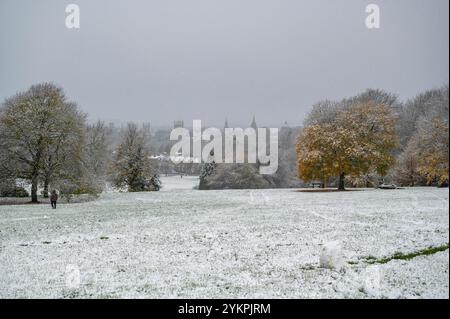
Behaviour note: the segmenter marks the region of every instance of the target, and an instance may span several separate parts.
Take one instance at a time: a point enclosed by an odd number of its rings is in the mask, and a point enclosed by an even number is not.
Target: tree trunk
[[[339,176],[338,189],[339,190],[343,191],[344,189],[345,191],[345,173],[341,173]]]
[[[38,181],[37,177],[33,177],[31,183],[32,181],[31,190],[31,202],[36,203],[38,202],[37,192],[38,186]]]
[[[49,196],[48,188],[49,184],[48,178],[46,178],[44,182],[43,196],[44,198],[48,198]]]

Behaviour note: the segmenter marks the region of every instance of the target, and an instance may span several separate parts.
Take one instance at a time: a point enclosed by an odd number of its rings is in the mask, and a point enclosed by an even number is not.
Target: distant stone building
[[[184,121],[182,120],[176,120],[175,122],[174,120],[174,124],[173,127],[176,128],[183,128],[184,126]]]

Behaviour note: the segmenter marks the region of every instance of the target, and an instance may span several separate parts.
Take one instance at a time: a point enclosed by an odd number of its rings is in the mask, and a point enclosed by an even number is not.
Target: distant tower
[[[150,133],[151,129],[150,123],[149,122],[146,122],[142,123],[142,128],[145,133]]]
[[[177,120],[175,121],[174,122],[174,128],[183,128],[184,126],[184,121],[182,120]]]
[[[224,128],[229,128],[228,121],[226,117],[225,121]]]
[[[258,139],[258,130],[256,122],[255,115],[253,115],[252,122],[251,121],[251,126],[255,131],[256,135],[256,139]],[[260,164],[258,158],[257,158],[256,162],[256,166],[259,170],[259,166]],[[257,155],[258,153],[258,144],[256,144],[256,148],[255,150]],[[248,153],[245,160],[247,163],[248,159]]]
[[[251,127],[255,129],[256,131],[257,129],[257,123],[256,125],[255,115],[253,115],[252,122],[251,123]]]

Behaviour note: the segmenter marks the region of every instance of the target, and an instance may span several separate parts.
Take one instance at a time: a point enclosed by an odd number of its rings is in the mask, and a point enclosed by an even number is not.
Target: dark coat
[[[57,201],[58,199],[58,194],[56,192],[52,192],[50,198],[51,201]]]

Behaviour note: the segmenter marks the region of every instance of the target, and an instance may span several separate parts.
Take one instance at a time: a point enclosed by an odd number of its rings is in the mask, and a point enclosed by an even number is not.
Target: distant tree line
[[[448,186],[449,174],[449,88],[447,84],[446,86],[440,88],[427,91],[418,95],[400,107],[398,119],[398,132],[400,140],[400,153],[397,159],[397,163],[392,172],[393,178],[401,184],[406,186],[427,185]]]
[[[274,175],[262,176],[258,173],[258,164],[202,164],[191,163],[173,164],[165,156],[155,158],[155,154],[166,154],[173,143],[169,139],[170,130],[158,130],[152,136],[149,126],[130,123],[119,129],[103,122],[87,123],[87,117],[73,101],[68,100],[62,88],[52,83],[41,83],[4,100],[0,108],[0,196],[28,196],[24,190],[16,187],[17,181],[22,180],[31,185],[31,198],[34,203],[38,201],[38,189],[47,198],[50,189],[56,189],[68,197],[77,194],[100,194],[108,184],[125,191],[151,191],[160,189],[159,171],[168,174],[199,174],[201,189],[295,187],[303,186],[308,182],[317,180],[344,190],[345,186],[376,186],[386,181],[405,186],[429,185],[448,186],[449,143],[448,132],[449,110],[449,93],[448,85],[422,93],[404,103],[394,94],[380,90],[368,90],[353,97],[337,101],[320,101],[313,106],[302,128],[283,126],[279,133],[279,169]]]
[[[345,183],[354,186],[376,186],[385,181],[394,182],[404,186],[429,185],[448,186],[449,144],[448,128],[449,114],[449,96],[448,85],[441,88],[427,91],[402,104],[396,95],[380,90],[368,90],[354,97],[340,101],[322,101],[314,105],[306,120],[297,143],[298,169],[299,177],[305,181],[319,180],[325,184],[334,184],[340,189],[345,189]]]

